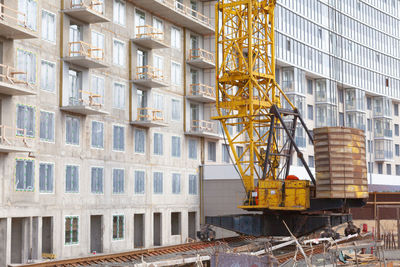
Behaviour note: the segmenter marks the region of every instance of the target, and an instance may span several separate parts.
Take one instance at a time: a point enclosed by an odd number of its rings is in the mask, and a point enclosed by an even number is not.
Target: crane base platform
[[[213,216],[206,216],[206,224],[223,228],[224,229],[236,232],[240,234],[256,236],[290,236],[290,234],[282,221],[286,223],[291,232],[297,237],[306,235],[330,226],[334,227],[352,220],[352,214],[297,214],[290,213],[288,214],[243,214],[235,215]]]

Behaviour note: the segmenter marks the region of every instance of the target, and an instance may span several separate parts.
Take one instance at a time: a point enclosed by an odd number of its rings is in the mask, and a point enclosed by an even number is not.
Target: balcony
[[[214,54],[200,48],[196,48],[198,49],[191,49],[190,52],[189,59],[188,57],[187,63],[195,67],[206,69],[209,68],[213,68],[215,67],[215,63]]]
[[[64,13],[78,20],[88,24],[97,23],[109,22],[110,20],[104,16],[104,7],[102,2],[94,0],[71,0],[69,8],[63,10]]]
[[[162,70],[155,68],[151,66],[140,66],[136,67],[136,73],[135,78],[133,81],[135,84],[140,85],[147,87],[153,88],[166,87],[168,86],[166,79],[163,75]]]
[[[203,35],[207,35],[214,34],[214,27],[211,22],[211,19],[198,11],[194,10],[189,7],[184,5],[176,0],[133,0],[133,3],[153,13],[170,21],[174,21],[178,25],[187,28],[193,31]]]
[[[163,111],[147,107],[143,108],[138,108],[137,111],[137,119],[136,121],[132,121],[131,124],[136,126],[149,128],[152,127],[163,127],[167,126],[167,125],[164,120]]]
[[[212,103],[216,101],[215,91],[214,88],[203,84],[190,84],[190,91],[188,95],[187,96],[188,99],[199,102],[208,103]]]
[[[4,125],[0,125],[0,153],[4,153],[27,152],[33,152],[32,144],[31,146],[28,142],[34,140],[26,136],[26,129],[20,129],[11,127]]]
[[[1,77],[0,86],[0,94],[12,96],[17,95],[35,95],[36,93],[31,86],[26,80],[27,73],[16,69],[10,66],[5,65],[0,63],[0,79]]]
[[[84,115],[108,115],[109,113],[103,110],[102,109],[103,105],[100,102],[102,96],[90,92],[84,91],[80,91],[82,97],[78,98],[70,97],[68,103],[68,105],[61,107],[61,110],[77,114]]]
[[[221,139],[221,137],[219,133],[218,132],[218,128],[217,123],[211,121],[201,120],[192,120],[190,124],[190,130],[186,132],[186,134],[192,136],[203,137],[213,139]]]
[[[36,33],[28,27],[26,14],[19,11],[8,6],[4,4],[0,4],[0,36],[9,39],[28,39],[37,38]],[[16,4],[13,5],[17,6]]]
[[[68,55],[70,56],[64,58],[65,61],[85,68],[105,68],[109,66],[104,61],[104,53],[103,49],[97,48],[85,42],[80,41],[78,42],[70,42],[69,44]]]
[[[161,31],[151,26],[147,25],[143,26],[137,26],[137,33],[135,37],[132,41],[136,44],[146,48],[153,49],[166,48],[170,47],[168,45],[164,43],[164,33]]]

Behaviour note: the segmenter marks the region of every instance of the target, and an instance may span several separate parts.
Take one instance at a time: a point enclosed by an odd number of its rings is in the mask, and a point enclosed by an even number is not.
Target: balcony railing
[[[3,145],[17,147],[21,147],[21,146],[29,148],[27,134],[25,129],[16,128],[4,125],[0,125],[0,144]]]
[[[6,82],[15,85],[21,85],[30,86],[30,85],[27,81],[27,73],[23,71],[18,70],[15,68],[7,65],[1,64],[0,65],[0,76],[3,82]]]
[[[91,92],[81,90],[79,91],[81,95],[79,98],[75,97],[70,97],[69,99],[69,103],[67,103],[71,106],[87,106],[96,108],[100,108],[102,107],[101,100],[102,96],[98,94],[95,94]]]
[[[197,11],[181,3],[176,0],[157,0],[157,1],[162,3],[174,10],[183,14],[195,20],[197,20],[206,25],[212,28],[211,19]]]
[[[197,133],[209,133],[213,134],[218,135],[218,128],[216,123],[214,122],[203,120],[192,120],[191,123],[191,131]]]
[[[189,59],[190,61],[195,60],[202,60],[207,61],[213,64],[215,63],[214,54],[203,49],[199,48],[195,49],[191,49],[190,52]]]
[[[87,8],[93,11],[102,15],[103,15],[104,11],[103,13],[104,8],[103,7],[103,3],[99,1],[95,0],[91,0],[87,1],[83,0],[71,0],[71,8]]]
[[[86,43],[82,41],[77,41],[79,42],[70,42],[69,45],[69,55],[70,57],[77,56],[86,56],[92,59],[97,60],[103,60],[104,58],[104,53],[103,49],[95,47],[90,44]]]
[[[165,40],[164,39],[164,33],[158,29],[149,25],[145,25],[143,26],[136,26],[137,30],[136,38],[151,38],[161,41]]]
[[[147,80],[151,79],[158,80],[162,82],[166,81],[165,80],[165,78],[162,73],[162,70],[159,69],[148,65],[144,66],[138,66],[136,69],[136,79],[139,80]]]
[[[26,14],[17,10],[13,9],[9,7],[4,4],[0,4],[0,20],[10,20],[13,24],[22,26],[23,27],[29,29],[29,28],[27,25],[27,18]]]
[[[190,95],[195,96],[202,96],[211,97],[215,98],[215,91],[213,87],[202,84],[190,84]]]
[[[146,121],[163,122],[164,120],[163,111],[157,109],[146,107],[142,108],[138,108],[137,111],[137,120],[140,121]]]
[[[392,160],[393,158],[393,151],[381,150],[375,150],[375,160],[382,161],[388,160]]]

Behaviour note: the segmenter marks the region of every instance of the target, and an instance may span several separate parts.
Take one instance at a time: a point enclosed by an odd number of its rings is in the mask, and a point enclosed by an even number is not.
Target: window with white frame
[[[39,168],[39,189],[40,193],[51,193],[53,192],[54,184],[54,164],[52,163],[40,163]]]
[[[145,130],[141,129],[135,129],[135,152],[138,153],[145,153],[146,134]]]
[[[181,83],[181,66],[180,64],[175,62],[171,62],[171,81],[173,84],[180,85]]]
[[[189,159],[197,159],[197,140],[195,139],[190,139],[188,140],[189,152]]]
[[[137,170],[134,172],[135,182],[135,186],[134,190],[135,194],[144,194],[145,192],[145,172],[143,171]]]
[[[36,56],[34,53],[18,48],[17,50],[16,69],[18,69],[18,71],[26,73],[26,75],[24,74],[16,74],[18,75],[14,76],[21,80],[25,81],[32,84],[36,83]]]
[[[230,163],[229,147],[228,145],[224,144],[222,144],[222,161],[225,163]]]
[[[181,138],[177,136],[172,136],[172,141],[171,139],[172,147],[172,154],[171,152],[172,157],[180,157],[181,155]]]
[[[92,167],[91,170],[91,192],[97,194],[102,194],[103,192],[103,183],[104,169],[101,167]]]
[[[153,66],[155,69],[155,73],[156,77],[163,77],[163,69],[164,63],[163,57],[158,55],[154,55],[153,58]]]
[[[105,6],[105,0],[97,0],[93,3],[97,3],[96,2],[100,4],[94,4],[93,7],[94,10],[101,14],[104,14]]]
[[[113,150],[120,151],[124,151],[125,143],[124,139],[125,135],[125,127],[116,125],[114,125],[113,128]]]
[[[173,27],[171,29],[171,47],[173,48],[180,49],[181,47],[181,33],[180,29]]]
[[[65,185],[66,183],[65,192],[68,193],[78,193],[79,191],[79,167],[74,165],[67,165],[66,168],[66,176]]]
[[[79,240],[78,236],[79,218],[78,216],[68,216],[66,217],[65,218],[65,244],[67,245],[78,244]]]
[[[114,215],[113,218],[113,240],[120,240],[124,238],[124,216],[122,215]]]
[[[34,162],[33,160],[25,159],[16,159],[16,175],[15,182],[16,190],[19,191],[33,191],[34,189]]]
[[[66,144],[77,145],[79,145],[80,125],[80,119],[76,117],[66,116]]]
[[[189,194],[192,195],[196,195],[197,193],[197,175],[193,174],[189,175]]]
[[[162,194],[163,192],[163,173],[161,172],[154,172],[153,175],[153,190],[154,194]]]
[[[180,121],[181,119],[181,101],[177,99],[172,99],[172,105],[171,112],[172,110],[171,119],[175,121]]]
[[[104,34],[94,31],[91,32],[92,34],[91,42],[92,46],[96,49],[92,51],[92,57],[98,59],[103,59],[104,57],[104,38],[105,40]]]
[[[56,76],[55,63],[44,60],[42,60],[41,63],[41,89],[47,91],[51,92],[55,92],[55,82]]]
[[[159,133],[154,133],[154,149],[153,151],[155,155],[163,155],[163,134]]]
[[[124,176],[125,172],[124,169],[113,169],[113,194],[123,194],[124,192],[124,180],[125,182]]]
[[[118,24],[124,26],[125,26],[126,21],[125,16],[125,1],[119,0],[114,0],[113,11],[113,21]]]
[[[211,161],[215,162],[216,160],[216,142],[208,142],[208,160]]]
[[[113,89],[113,108],[122,109],[126,108],[125,107],[125,98],[126,88],[125,84],[120,83],[118,82],[114,82]]]
[[[18,104],[17,107],[17,135],[25,135],[30,137],[34,137],[35,135],[35,108],[31,106]]]
[[[94,148],[104,148],[104,123],[102,122],[96,121],[92,121],[92,127],[91,142],[91,146]]]
[[[93,101],[94,103],[104,105],[104,98],[105,90],[104,88],[105,84],[104,77],[93,75],[92,74],[91,85],[91,93],[96,97],[93,97]]]
[[[42,25],[41,29],[42,33],[42,39],[47,41],[55,43],[56,39],[56,17],[54,13],[51,13],[45,10],[42,10]]]
[[[180,194],[181,192],[181,174],[177,173],[173,173],[172,176],[172,193],[175,194]]]
[[[55,114],[51,112],[41,111],[40,114],[40,140],[51,142],[54,142],[55,121]]]
[[[113,63],[116,65],[124,67],[125,65],[125,43],[119,40],[115,39],[113,39]]]
[[[19,10],[18,17],[18,21],[21,26],[22,23],[20,22],[25,22],[27,27],[32,30],[36,31],[37,29],[37,25],[38,5],[38,1],[36,0],[18,0],[18,12]]]

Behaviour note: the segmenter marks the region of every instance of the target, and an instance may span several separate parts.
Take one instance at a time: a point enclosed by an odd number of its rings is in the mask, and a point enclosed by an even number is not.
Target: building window
[[[36,31],[37,29],[37,16],[38,12],[37,3],[38,5],[37,0],[19,0],[18,3],[18,11],[25,14],[26,24],[27,27],[32,30]],[[19,23],[20,25],[25,26],[20,21]]]
[[[208,160],[211,161],[215,162],[216,160],[216,142],[208,142]]]
[[[91,170],[91,192],[97,194],[102,194],[103,192],[103,181],[104,169],[100,167],[92,167]]]
[[[372,120],[371,119],[367,119],[367,127],[368,131],[372,131]]]
[[[180,85],[181,83],[181,66],[180,64],[175,62],[171,62],[171,82],[176,85]]]
[[[391,164],[387,164],[386,167],[386,173],[387,175],[391,175],[392,173]]]
[[[191,174],[190,176],[189,174],[189,194],[192,195],[196,195],[197,193],[197,175],[195,175]]]
[[[80,122],[79,118],[74,117],[66,116],[66,143],[68,144],[75,145],[79,145],[79,138],[80,126]]]
[[[396,175],[399,176],[400,176],[400,165],[395,165],[396,171]]]
[[[313,120],[314,119],[313,110],[314,112],[313,107],[312,105],[307,105],[308,117],[309,120]]]
[[[135,188],[134,190],[135,194],[144,194],[145,192],[145,172],[143,171],[136,171],[134,172],[135,180]]]
[[[189,151],[189,159],[197,159],[197,140],[193,139],[189,139],[188,141]]]
[[[308,156],[308,164],[310,168],[314,168],[315,166],[314,160],[314,156]]]
[[[399,136],[399,124],[395,124],[394,126],[395,130],[395,136]]]
[[[104,148],[104,122],[92,121],[92,129],[91,142],[91,146],[94,148]]]
[[[78,235],[79,217],[77,216],[67,216],[69,217],[65,217],[65,244],[67,245],[78,244],[79,240],[78,239]]]
[[[159,172],[154,172],[153,177],[153,190],[154,194],[162,194],[163,192],[163,173]]]
[[[171,47],[173,48],[180,49],[181,47],[181,34],[180,30],[174,27],[172,27],[171,30]]]
[[[33,160],[21,159],[17,159],[16,162],[16,178],[15,183],[17,192],[18,191],[33,191],[34,189],[34,162]]]
[[[340,112],[339,113],[339,126],[345,127],[344,126],[344,113]]]
[[[368,110],[372,110],[372,101],[371,97],[367,97],[367,108]]]
[[[124,192],[124,172],[125,174],[124,169],[113,169],[113,194],[123,194]]]
[[[373,141],[372,140],[368,140],[367,142],[368,148],[368,153],[373,153]]]
[[[15,76],[16,78],[32,84],[36,83],[36,56],[34,53],[20,49],[17,49],[16,69],[18,69],[18,71],[25,72],[26,74],[27,75],[17,74]]]
[[[92,51],[91,52],[92,57],[94,58],[103,59],[104,57],[103,52],[104,54],[104,38],[105,40],[104,34],[94,31],[92,31],[91,42],[92,45],[95,49]],[[97,6],[96,4],[95,6]]]
[[[48,41],[53,42],[53,44],[56,40],[56,33],[55,18],[55,14],[49,12],[45,10],[42,10],[42,29],[41,27],[42,35],[42,39]]]
[[[66,193],[78,193],[79,191],[79,168],[78,166],[68,165],[66,167],[66,190],[65,188]]]
[[[163,155],[163,134],[159,133],[154,133],[154,151],[153,151],[155,155]]]
[[[113,240],[120,240],[124,238],[124,216],[122,215],[114,215],[113,218]]]
[[[125,24],[125,2],[121,0],[114,0],[113,11],[113,21],[118,24],[124,26]]]
[[[54,164],[50,163],[40,163],[39,168],[39,189],[40,193],[51,193],[53,192],[54,184]]]
[[[378,174],[383,174],[383,163],[379,163],[377,164],[378,168]]]
[[[338,95],[339,103],[344,103],[344,94],[343,90],[338,89],[340,90],[338,90]]]
[[[105,90],[104,88],[105,84],[104,77],[96,76],[97,75],[92,75],[91,80],[91,93],[97,97],[94,97],[92,101],[96,104],[100,105],[104,105],[104,100]]]
[[[307,79],[307,93],[311,95],[313,95],[313,81],[311,79]]]
[[[54,113],[42,111],[40,113],[40,140],[44,141],[53,142],[54,142],[54,129],[55,131],[54,122]]]
[[[175,121],[180,121],[181,119],[181,101],[176,99],[172,99],[172,112],[171,119]]]
[[[47,91],[51,92],[55,92],[55,84],[56,74],[55,67],[55,63],[50,62],[42,59],[41,64],[41,89]]]
[[[113,108],[120,109],[125,109],[125,95],[126,89],[125,85],[117,82],[114,82],[113,95]]]
[[[222,145],[222,161],[225,163],[230,163],[229,147],[229,145],[223,144]]]
[[[113,39],[113,63],[116,65],[124,67],[125,65],[125,43],[116,39]]]
[[[19,105],[18,103],[17,108],[17,135],[21,136],[25,135],[29,137],[34,137],[35,135],[35,108],[31,106],[23,105]]]
[[[395,144],[395,152],[396,156],[400,156],[400,145],[399,144]]]
[[[394,105],[394,114],[395,116],[399,116],[399,106],[396,102]]]
[[[145,153],[146,132],[144,130],[140,129],[135,129],[135,152],[138,153]]]
[[[236,152],[238,157],[241,158],[241,157],[243,153],[243,147],[241,146],[237,146],[236,148]]]
[[[113,125],[113,150],[118,151],[124,151],[125,142],[124,141],[125,128],[122,126]]]
[[[176,136],[172,136],[172,157],[180,157],[181,155],[181,138]]]
[[[172,193],[175,194],[180,194],[181,190],[181,175],[177,173],[173,173],[172,176]]]
[[[181,213],[179,212],[171,212],[171,235],[180,235],[181,233]]]

